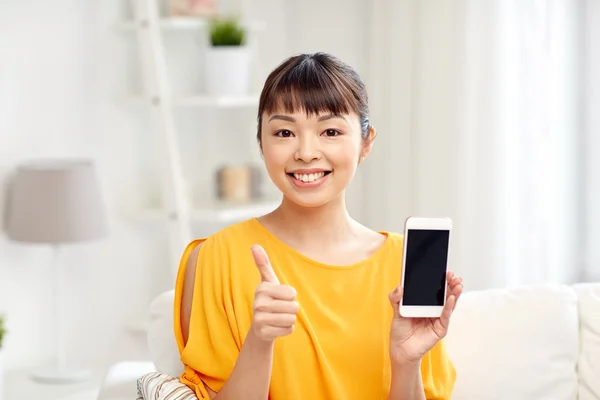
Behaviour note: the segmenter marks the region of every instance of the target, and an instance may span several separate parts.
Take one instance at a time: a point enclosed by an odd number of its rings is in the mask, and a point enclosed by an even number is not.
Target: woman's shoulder
[[[404,236],[402,234],[391,231],[378,231],[377,233],[385,237],[383,244],[375,254],[379,256],[374,258],[377,262],[381,262],[383,258],[384,259],[397,259],[402,257],[404,240]]]
[[[231,225],[221,229],[203,238],[197,239],[190,244],[197,256],[197,264],[202,265],[203,269],[209,268],[213,271],[229,271],[234,264],[237,273],[247,269],[252,270],[253,262],[252,254],[250,249],[252,245],[257,242],[260,231],[256,225],[255,219],[248,219]]]
[[[375,230],[368,228],[366,228],[370,231],[370,235],[374,237],[377,236],[381,239],[378,239],[382,244],[381,248],[394,249],[398,249],[402,250],[404,240],[404,235],[393,231],[387,231]],[[381,238],[383,237],[383,241]]]
[[[250,241],[255,237],[257,233],[254,219],[250,219],[235,223],[219,230],[203,238],[197,239],[197,248],[199,245],[216,250],[230,250],[242,247],[247,247],[251,245]]]
[[[385,235],[390,242],[394,245],[399,247],[402,248],[404,241],[404,236],[403,234],[391,231],[383,231],[385,232],[380,232],[380,233]]]
[[[254,267],[250,247],[257,233],[253,220],[247,220],[230,225],[205,237],[196,239],[189,243],[180,262],[179,275],[182,279],[186,272],[192,269],[210,281],[216,280],[231,280],[235,269],[235,275],[244,278],[248,278],[249,274],[256,275],[256,267]]]

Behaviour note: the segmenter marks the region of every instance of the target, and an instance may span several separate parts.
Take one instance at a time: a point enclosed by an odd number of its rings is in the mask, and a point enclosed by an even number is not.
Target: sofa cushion
[[[453,316],[447,339],[448,352],[457,370],[457,380],[453,397],[462,400],[523,400],[540,399],[573,400],[577,397],[578,381],[576,366],[579,351],[578,308],[576,293],[571,287],[559,285],[541,285],[507,289],[495,289],[465,293],[461,298]]]
[[[100,400],[131,400],[137,398],[137,380],[142,376],[148,373],[156,371],[155,366],[152,362],[144,362],[124,361],[113,365],[109,369],[102,383],[97,399]]]
[[[174,316],[173,312],[174,302],[174,291],[172,290],[161,294],[154,299],[150,306],[150,322],[148,332],[148,345],[150,354],[157,368],[157,370],[171,376],[180,376],[183,372],[184,367],[181,361],[178,348],[174,334]]]
[[[579,400],[595,400],[600,399],[600,284],[596,283],[594,284],[577,284],[574,287],[579,299],[580,335],[581,347],[578,368],[580,377]]]

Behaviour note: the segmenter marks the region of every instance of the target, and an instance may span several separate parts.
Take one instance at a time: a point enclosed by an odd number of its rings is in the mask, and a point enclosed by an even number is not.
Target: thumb
[[[389,300],[393,309],[394,314],[394,318],[401,318],[399,307],[400,307],[400,302],[402,298],[403,292],[403,288],[399,286],[398,285],[389,295]]]
[[[260,273],[262,282],[267,282],[275,284],[279,284],[279,281],[271,265],[268,257],[264,249],[259,245],[251,245],[251,251],[256,265]]]

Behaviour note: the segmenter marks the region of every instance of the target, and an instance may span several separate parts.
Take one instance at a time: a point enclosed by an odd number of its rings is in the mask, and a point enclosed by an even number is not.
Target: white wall
[[[584,256],[586,278],[592,280],[600,280],[600,247],[598,243],[600,239],[600,110],[600,64],[600,44],[597,39],[600,35],[600,3],[592,0],[586,0],[585,5],[583,32],[585,54],[584,77],[585,86],[584,99],[586,106],[584,112],[584,124],[585,138],[582,146],[586,151],[584,159],[585,166],[584,175],[581,180],[585,189],[584,210],[582,222],[586,233],[582,236],[586,249]]]
[[[127,212],[156,196],[157,187],[153,130],[142,108],[130,107],[117,102],[120,95],[140,88],[134,36],[114,31],[111,25],[125,13],[122,1],[96,1],[58,0],[51,2],[8,0],[0,3],[0,195],[0,208],[4,205],[4,185],[15,165],[23,160],[40,157],[87,156],[96,160],[111,218],[111,237],[101,242],[65,248],[60,259],[67,273],[65,298],[69,329],[68,354],[76,362],[101,367],[117,358],[129,356],[128,352],[117,354],[111,351],[126,333],[121,326],[130,316],[143,312],[153,295],[166,288],[168,267],[165,231],[159,223],[133,222]],[[267,22],[268,29],[260,34],[260,56],[259,81],[283,58],[301,51],[330,51],[362,71],[365,28],[362,18],[366,5],[364,0],[323,2],[314,0],[300,2],[270,0],[256,2],[255,16]],[[50,250],[46,248],[12,243],[2,236],[0,240],[0,313],[6,314],[9,333],[5,345],[8,368],[33,367],[46,360],[51,351]],[[184,134],[182,141],[194,151],[186,153],[188,166],[213,166],[225,160],[224,149],[231,150],[234,155],[255,145],[253,132],[223,130],[232,136],[217,134],[218,123],[212,115],[193,110],[177,114]],[[167,38],[176,90],[189,91],[201,88],[194,39],[177,34]],[[352,185],[349,205],[356,217],[361,218],[361,172]],[[197,190],[210,181],[210,175],[196,175],[189,180]],[[219,227],[202,227],[197,233],[201,236]],[[251,111],[243,121],[255,122]],[[255,150],[248,158],[260,161]],[[239,144],[235,149],[227,146],[234,142]],[[132,356],[139,355],[134,349],[129,349]]]

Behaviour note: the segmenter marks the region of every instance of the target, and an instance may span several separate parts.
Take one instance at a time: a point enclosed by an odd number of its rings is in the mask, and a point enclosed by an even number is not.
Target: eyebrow
[[[346,118],[339,114],[329,114],[327,115],[321,116],[319,119],[319,121],[323,121],[331,119],[338,118],[342,119],[347,122]]]
[[[296,122],[296,121],[293,117],[286,115],[273,115],[269,120],[269,122],[276,119],[291,122]],[[324,115],[319,118],[318,120],[319,122],[335,118],[339,118],[344,120],[347,121],[342,115],[336,114],[327,114],[329,115]]]
[[[273,120],[282,120],[292,122],[296,122],[296,120],[292,117],[284,115],[273,115],[269,120],[269,122]]]

